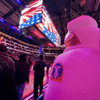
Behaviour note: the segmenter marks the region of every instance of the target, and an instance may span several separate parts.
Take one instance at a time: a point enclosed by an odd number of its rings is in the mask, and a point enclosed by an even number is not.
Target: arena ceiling
[[[67,32],[67,23],[77,17],[83,15],[89,15],[96,19],[97,23],[98,21],[98,25],[100,28],[100,0],[43,0],[43,2],[46,6],[53,21],[61,37],[61,44],[64,44],[64,37]],[[19,26],[19,21],[21,13],[21,12],[24,8],[27,5],[33,1],[35,0],[0,0],[0,18],[2,18],[8,22],[9,24],[1,23],[0,21],[0,28],[1,30],[4,29],[6,33],[12,36],[18,35],[16,31],[12,32],[11,31],[11,25],[13,25],[17,27]],[[31,34],[33,38],[32,43],[39,46],[43,44],[44,44],[44,47],[46,43],[50,42],[50,40],[48,38],[40,39],[30,32],[28,28],[22,30],[23,36],[29,36],[27,35]],[[18,38],[18,36],[15,37]],[[17,34],[12,34],[15,33]],[[10,26],[8,25],[10,24]]]

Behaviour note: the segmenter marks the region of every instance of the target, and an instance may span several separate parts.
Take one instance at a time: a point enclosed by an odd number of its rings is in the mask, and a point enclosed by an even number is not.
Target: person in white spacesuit
[[[53,67],[50,76],[49,80],[48,87],[46,90],[44,100],[100,100],[100,29],[99,29],[96,21],[92,17],[85,15],[83,15],[69,22],[67,26],[68,32],[65,37],[65,49],[63,53],[56,58],[53,64]]]

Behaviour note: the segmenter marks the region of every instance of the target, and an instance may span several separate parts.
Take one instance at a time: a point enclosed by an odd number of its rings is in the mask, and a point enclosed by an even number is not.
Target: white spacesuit
[[[44,100],[100,100],[100,30],[97,26],[97,22],[92,18],[89,16],[85,15],[77,18],[68,23],[67,28],[69,32],[66,36],[65,39],[65,48],[64,52],[55,59],[52,70],[50,76],[47,91],[46,89]],[[71,39],[74,35],[75,36],[79,38],[74,41],[79,41],[78,43],[76,42],[76,44],[72,42],[70,45],[67,41],[71,41]],[[72,47],[71,45],[72,43]]]

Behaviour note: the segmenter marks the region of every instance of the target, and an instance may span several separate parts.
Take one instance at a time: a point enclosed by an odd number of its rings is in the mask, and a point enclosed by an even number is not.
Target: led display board
[[[51,47],[56,47],[51,43],[47,43],[47,45]]]
[[[28,5],[25,9],[21,11],[21,15],[20,19],[19,28],[20,29],[33,25],[37,23],[40,23],[41,22],[42,10],[42,6],[43,0],[36,0],[34,1]]]
[[[60,46],[60,37],[51,19],[45,7],[43,5],[42,14],[42,22],[35,25],[46,35],[44,36],[46,36],[50,39],[52,43],[56,45],[57,47]]]
[[[59,45],[60,47],[60,37],[57,31],[57,29],[56,29],[54,24],[53,23],[53,22],[50,17],[45,7],[44,5],[43,7],[43,0],[36,0],[34,1],[27,6],[23,11],[22,9],[21,15],[19,27],[19,29],[25,28],[33,25],[37,25],[35,26],[41,31],[40,33],[37,29],[35,30],[29,30],[38,37],[40,38],[44,38],[46,36],[54,45],[58,47]]]

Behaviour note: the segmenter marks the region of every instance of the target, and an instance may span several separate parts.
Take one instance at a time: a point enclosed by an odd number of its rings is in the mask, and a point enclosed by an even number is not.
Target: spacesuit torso
[[[45,96],[45,100],[80,100],[100,100],[100,49],[99,49],[94,46],[85,45],[79,44],[81,45],[75,45],[77,46],[70,47],[67,49],[65,49],[64,53],[58,56],[54,62],[53,67],[49,80],[48,88],[47,88]]]
[[[100,30],[98,27],[97,23],[92,17],[85,15],[77,18],[68,23],[67,28],[69,32],[65,37],[65,48],[66,48],[63,53],[56,58],[53,64],[53,67],[50,75],[48,87],[46,91],[44,100],[100,100]],[[76,40],[73,40],[76,37],[72,38],[74,36],[78,37],[77,38],[77,42]],[[71,45],[73,46],[69,47],[71,43],[73,44]],[[79,40],[79,42],[77,44],[78,38]],[[68,41],[71,41],[69,44]],[[68,40],[71,39],[72,39],[72,40]]]

